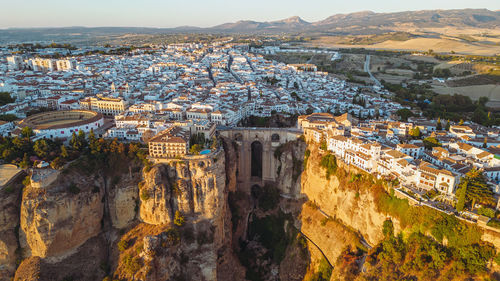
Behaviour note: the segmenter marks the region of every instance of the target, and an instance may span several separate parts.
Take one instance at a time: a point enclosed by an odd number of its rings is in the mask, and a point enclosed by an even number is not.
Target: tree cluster
[[[466,173],[464,177],[462,177],[458,186],[457,194],[458,200],[456,207],[457,211],[462,212],[464,209],[466,204],[470,204],[471,210],[474,210],[475,204],[478,203],[489,205],[494,204],[494,194],[492,189],[488,184],[485,176],[481,170],[474,168]]]
[[[0,106],[6,105],[7,104],[12,103],[16,100],[13,98],[12,98],[9,92],[0,92]]]
[[[481,242],[459,245],[455,245],[455,242],[450,242],[451,247],[446,247],[438,242],[444,238],[439,236],[439,231],[433,229],[432,234],[438,241],[419,232],[414,232],[403,238],[402,234],[395,236],[391,223],[384,223],[384,229],[385,239],[375,247],[369,251],[366,261],[369,264],[366,266],[367,272],[363,275],[369,280],[398,280],[451,280],[455,278],[461,279],[461,277],[482,275],[487,273],[488,262],[495,256],[495,248],[490,244]],[[449,221],[452,226],[454,221]]]
[[[16,164],[23,168],[28,168],[34,165],[36,161],[43,161],[50,162],[53,168],[58,169],[62,167],[68,162],[81,158],[79,162],[80,166],[77,168],[87,169],[87,171],[114,171],[123,170],[129,161],[124,160],[135,160],[147,166],[150,165],[146,158],[147,154],[147,150],[141,149],[141,144],[131,143],[126,145],[115,140],[107,140],[100,138],[96,138],[92,130],[89,134],[87,138],[82,130],[78,134],[73,133],[72,137],[69,142],[69,146],[65,146],[61,140],[39,139],[35,141],[32,140],[33,132],[30,127],[24,127],[19,137],[0,137],[0,158],[6,162]]]

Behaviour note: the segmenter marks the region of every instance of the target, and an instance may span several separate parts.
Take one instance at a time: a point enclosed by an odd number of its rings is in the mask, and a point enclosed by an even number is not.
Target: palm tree
[[[471,210],[474,210],[474,207],[477,202],[482,203],[494,203],[494,199],[493,192],[490,187],[487,183],[483,172],[475,168],[471,169],[463,178],[462,176],[459,186],[459,191],[457,191],[457,194],[465,194],[465,201],[471,202]]]

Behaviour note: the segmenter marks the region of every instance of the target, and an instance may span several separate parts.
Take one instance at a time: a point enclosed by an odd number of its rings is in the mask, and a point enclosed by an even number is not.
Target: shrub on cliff
[[[322,139],[321,139],[319,148],[324,151],[326,151],[328,149],[326,140],[322,135]]]
[[[386,238],[388,237],[392,237],[394,234],[394,229],[392,220],[388,219],[386,219],[383,224],[383,233]]]
[[[122,240],[118,242],[117,247],[118,245],[118,250],[121,252],[125,251],[129,246],[129,244],[127,240]]]
[[[330,153],[328,153],[321,158],[320,165],[322,167],[326,170],[326,178],[329,179],[331,175],[335,173],[337,169],[337,165],[336,156]]]
[[[135,274],[142,266],[141,260],[137,257],[133,257],[130,255],[126,255],[123,259],[122,261],[124,266],[126,270],[129,274]]]
[[[324,256],[323,256],[320,262],[318,269],[318,271],[313,274],[309,279],[309,281],[329,281],[331,277],[333,268],[328,262]]]
[[[10,185],[6,187],[4,187],[4,190],[6,193],[10,193],[9,194],[14,192],[16,189],[14,186]]]
[[[304,154],[304,156],[303,167],[306,168],[307,166],[307,162],[310,156],[311,152],[309,149],[307,149]]]
[[[25,187],[29,186],[31,183],[31,181],[30,176],[26,176],[23,180],[22,183]]]
[[[179,231],[175,228],[171,228],[166,231],[166,242],[165,240],[162,244],[162,247],[166,247],[169,245],[175,245],[179,243],[180,241],[180,235]]]
[[[185,222],[185,219],[183,215],[177,210],[175,213],[174,224],[178,226],[183,226]]]
[[[141,192],[140,196],[142,201],[146,201],[150,199],[150,197],[149,192],[145,189],[144,188]]]

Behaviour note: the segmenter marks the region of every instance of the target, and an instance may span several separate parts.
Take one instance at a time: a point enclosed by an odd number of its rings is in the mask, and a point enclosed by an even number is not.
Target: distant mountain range
[[[492,11],[485,9],[462,9],[460,10],[435,10],[413,11],[390,13],[377,13],[368,11],[346,14],[337,14],[320,21],[314,22],[309,22],[305,21],[299,17],[293,17],[283,20],[267,22],[245,21],[239,21],[235,23],[228,23],[208,28],[208,30],[231,32],[301,32],[305,31],[320,32],[337,32],[339,29],[357,31],[378,29],[395,31],[404,28],[425,28],[456,27],[463,28],[467,27],[474,28],[500,28],[500,11]]]
[[[432,28],[454,27],[459,28],[484,28],[495,29],[500,28],[500,11],[493,11],[485,9],[462,9],[458,10],[434,10],[412,11],[389,13],[377,13],[368,11],[346,14],[337,14],[316,22],[306,22],[298,16],[276,21],[262,22],[246,20],[232,23],[227,23],[207,28],[187,26],[172,28],[115,27],[95,27],[91,28],[85,27],[43,28],[12,28],[0,30],[0,41],[4,42],[17,41],[23,38],[33,40],[47,40],[49,35],[56,35],[61,36],[65,39],[74,38],[78,36],[92,38],[99,36],[127,34],[131,33],[142,34],[182,33],[186,32],[199,33],[236,33],[259,34],[296,33],[355,34],[370,34],[397,31],[414,30]]]

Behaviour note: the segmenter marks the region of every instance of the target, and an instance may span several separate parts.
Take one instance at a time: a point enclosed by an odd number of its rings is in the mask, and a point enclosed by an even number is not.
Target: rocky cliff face
[[[16,262],[19,257],[17,233],[17,227],[19,224],[19,207],[21,196],[20,192],[22,187],[21,183],[17,182],[8,187],[3,188],[0,192],[0,269],[0,280],[9,280],[15,270]]]
[[[293,196],[299,195],[301,190],[301,176],[303,169],[304,154],[306,149],[306,143],[299,140],[297,141],[289,142],[283,145],[278,148],[278,152],[274,155],[278,157],[279,163],[277,168],[278,174],[276,185],[281,191],[283,193]]]
[[[157,280],[171,280],[175,279],[196,280],[225,280],[218,273],[218,259],[224,256],[224,246],[227,241],[226,232],[227,197],[224,153],[220,152],[214,155],[187,160],[177,161],[155,165],[148,171],[144,170],[144,180],[139,183],[139,211],[138,218],[143,222],[122,237],[122,241],[133,244],[128,248],[143,247],[142,252],[126,250],[120,253],[115,276],[126,279]],[[136,261],[136,268],[132,271],[128,260]]]
[[[41,280],[62,279],[66,277],[76,278],[80,280],[93,280],[102,278],[105,274],[104,270],[100,269],[100,264],[107,263],[110,239],[114,234],[114,229],[130,226],[135,217],[136,208],[138,173],[117,174],[112,176],[98,172],[92,174],[75,165],[60,173],[56,180],[49,185],[43,188],[28,186],[24,188],[20,204],[19,237],[19,252],[25,260],[18,269],[16,275],[21,276],[21,280]],[[39,277],[35,278],[25,277],[34,275]],[[136,165],[130,162],[131,168]]]
[[[350,189],[345,188],[346,181],[340,182],[338,177],[333,175],[327,180],[324,169],[319,165],[322,154],[317,148],[310,146],[311,152],[308,164],[302,175],[302,193],[311,201],[315,202],[324,213],[339,220],[344,224],[357,230],[362,234],[369,243],[373,245],[379,242],[383,237],[382,231],[382,226],[387,216],[378,212],[371,192],[356,192]]]
[[[24,192],[21,208],[21,229],[20,236],[21,246],[26,250],[26,255],[37,256],[44,258],[51,257],[53,258],[62,257],[71,252],[84,243],[90,238],[97,235],[101,230],[101,221],[103,214],[103,205],[100,192],[93,193],[92,190],[81,191],[77,194],[47,190],[42,191],[34,189],[28,187]]]
[[[16,261],[16,252],[22,252],[25,259],[17,271],[16,276],[27,280],[40,280],[61,279],[69,276],[81,280],[92,280],[101,279],[107,274],[125,279],[136,278],[147,280],[167,280],[178,278],[202,280],[224,280],[218,277],[218,260],[232,254],[227,245],[230,240],[230,218],[228,213],[224,151],[215,155],[157,165],[142,171],[132,162],[128,173],[108,175],[98,172],[92,175],[74,168],[60,174],[56,180],[45,188],[25,187],[22,196],[17,205],[15,195],[0,197],[0,202],[5,210],[0,217],[0,270],[6,270],[11,277]],[[15,229],[19,226],[19,251]],[[118,242],[126,240],[127,250]],[[148,249],[142,251],[145,244]],[[74,272],[71,276],[66,272]]]
[[[226,139],[223,150],[214,155],[195,157],[188,160],[178,160],[155,165],[150,170],[132,163],[128,173],[109,176],[99,173],[95,175],[73,170],[59,175],[58,179],[46,188],[26,187],[22,193],[0,191],[0,269],[1,275],[10,279],[15,268],[16,260],[22,253],[25,259],[17,269],[16,280],[60,280],[67,277],[76,280],[102,280],[105,276],[126,280],[245,280],[263,276],[265,280],[302,280],[316,276],[324,259],[333,264],[348,246],[353,249],[366,247],[364,239],[373,246],[383,239],[382,229],[386,216],[377,210],[376,197],[363,186],[358,186],[353,177],[358,171],[343,166],[328,178],[320,164],[323,153],[314,145],[307,145],[300,140],[281,145],[277,154],[277,181],[246,191],[237,179],[238,148]],[[483,239],[494,242],[498,240],[494,233],[484,232]],[[396,233],[400,230],[398,222],[394,219]],[[367,178],[362,183],[368,183],[371,179]]]
[[[119,185],[119,187],[112,189],[109,193],[109,204],[110,216],[113,227],[119,229],[124,228],[128,226],[133,222],[136,217],[137,204],[139,195],[138,194],[138,189],[136,181],[133,179],[131,180],[127,180]]]
[[[227,195],[225,191],[225,161],[223,153],[219,153],[218,155],[212,158],[202,158],[198,160],[180,161],[174,161],[166,165],[162,164],[154,166],[151,170],[145,173],[144,181],[140,183],[140,202],[139,217],[143,222],[155,225],[173,223],[176,211],[180,212],[185,217],[200,220],[212,220],[218,228],[222,228],[222,217],[226,203],[225,196]]]

